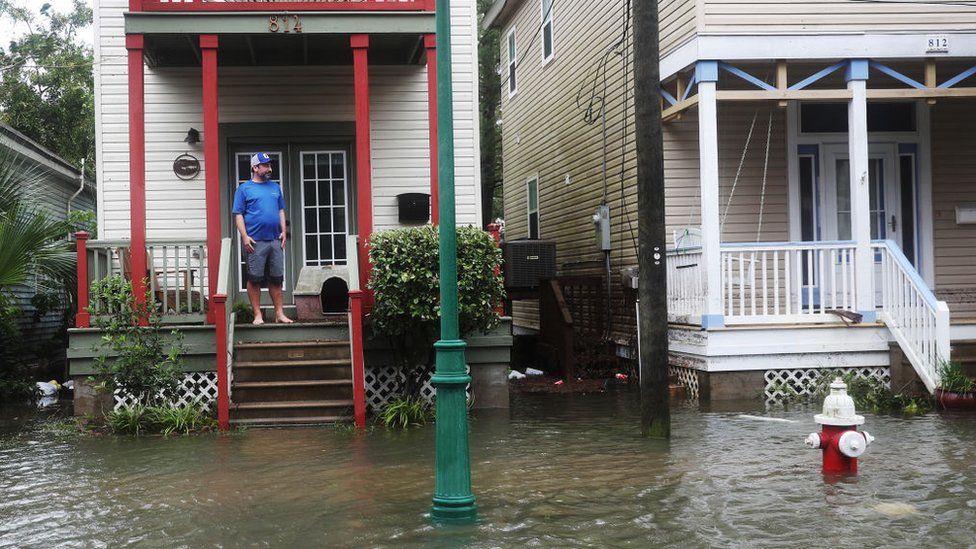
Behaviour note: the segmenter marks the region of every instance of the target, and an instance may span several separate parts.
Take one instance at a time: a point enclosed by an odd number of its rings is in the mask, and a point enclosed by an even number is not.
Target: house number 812
[[[292,32],[297,33],[302,33],[302,24],[298,14],[292,15],[281,15],[283,16],[271,15],[269,18],[268,30],[275,33],[279,32],[288,33]]]

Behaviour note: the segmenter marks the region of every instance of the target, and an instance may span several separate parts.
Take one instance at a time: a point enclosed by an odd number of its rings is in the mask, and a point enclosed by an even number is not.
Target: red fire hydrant
[[[830,384],[830,393],[824,400],[823,413],[815,415],[815,421],[823,426],[821,433],[812,433],[805,439],[805,444],[812,448],[822,450],[822,469],[824,474],[855,474],[857,470],[857,459],[875,439],[865,431],[858,431],[856,426],[864,424],[864,416],[856,415],[854,400],[846,393],[847,387],[839,376]]]

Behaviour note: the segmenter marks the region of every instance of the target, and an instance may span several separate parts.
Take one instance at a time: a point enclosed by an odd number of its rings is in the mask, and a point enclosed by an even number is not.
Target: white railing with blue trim
[[[802,323],[839,322],[836,311],[854,311],[857,291],[855,280],[855,243],[847,241],[833,242],[799,242],[722,244],[720,259],[723,313],[726,324]]]
[[[698,246],[668,251],[666,263],[668,318],[670,322],[689,324],[700,324],[705,305],[704,278],[705,267],[703,263],[702,249]]]
[[[895,242],[888,240],[873,242],[872,247],[880,253],[881,267],[878,279],[879,300],[878,307],[880,320],[886,325],[919,376],[931,393],[939,383],[939,365],[950,357],[950,313],[946,302],[938,300]]]

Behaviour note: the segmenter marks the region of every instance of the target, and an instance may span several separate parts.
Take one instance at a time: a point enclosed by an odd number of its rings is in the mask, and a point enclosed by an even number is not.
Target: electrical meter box
[[[611,251],[610,210],[608,205],[600,205],[594,214],[592,220],[594,224],[598,250],[603,251]]]

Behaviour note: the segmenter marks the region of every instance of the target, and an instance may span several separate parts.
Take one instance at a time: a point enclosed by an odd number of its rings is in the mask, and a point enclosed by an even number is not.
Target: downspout
[[[70,219],[71,208],[72,202],[83,192],[85,183],[85,160],[83,157],[81,160],[81,167],[79,179],[79,186],[77,191],[68,199],[67,204],[67,214]]]

